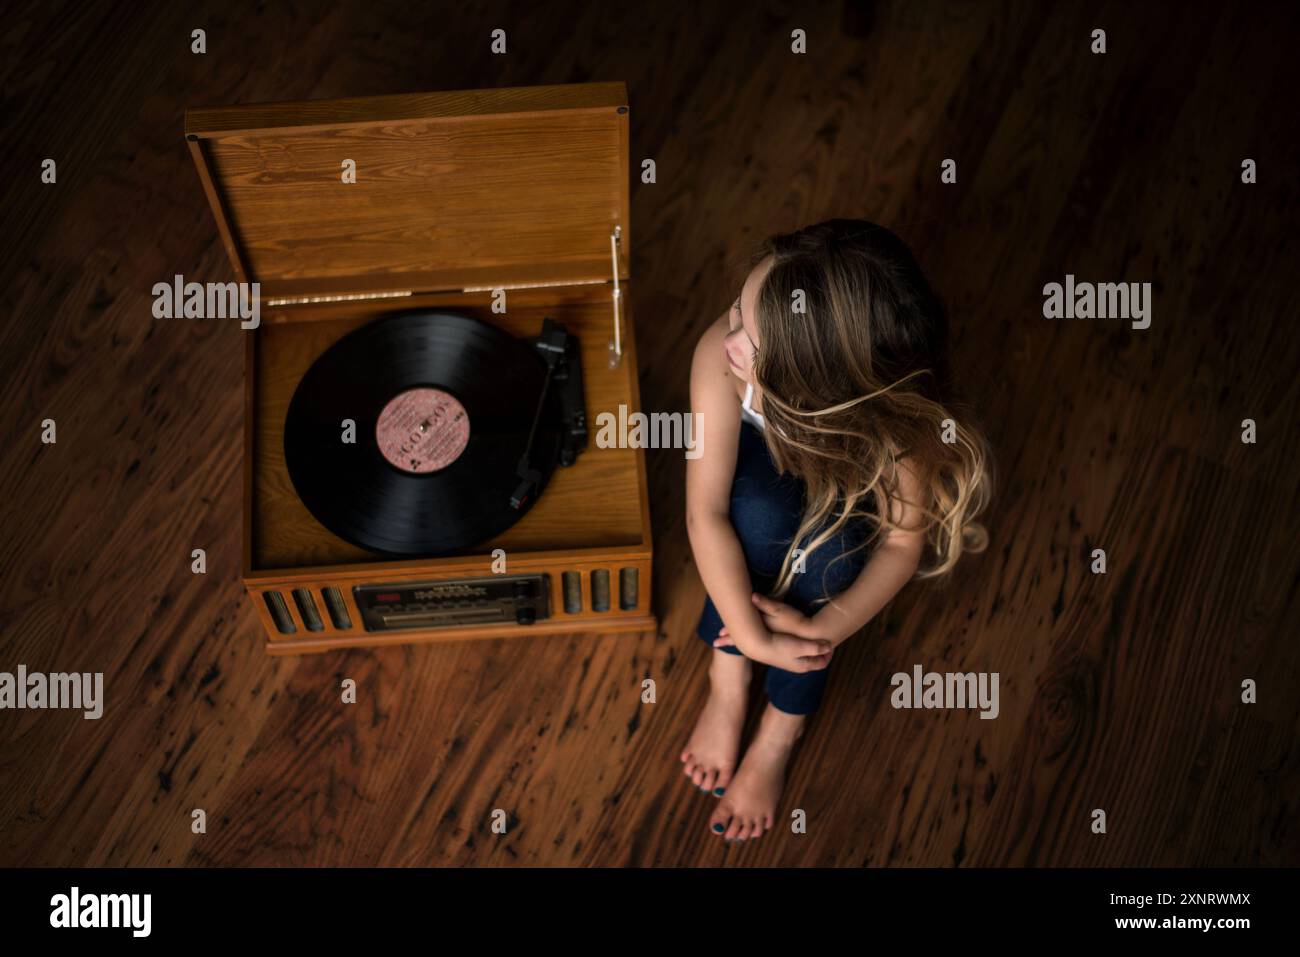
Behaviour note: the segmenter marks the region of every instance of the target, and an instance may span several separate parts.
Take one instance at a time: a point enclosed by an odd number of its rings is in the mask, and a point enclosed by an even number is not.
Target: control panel
[[[538,620],[550,617],[550,582],[547,574],[505,575],[386,585],[359,585],[352,589],[366,631],[382,631],[404,629],[424,629],[495,623],[531,624]]]

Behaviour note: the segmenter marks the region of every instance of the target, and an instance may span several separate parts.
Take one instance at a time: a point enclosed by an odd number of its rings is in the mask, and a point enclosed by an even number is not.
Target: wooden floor
[[[107,711],[99,722],[57,710],[0,712],[0,865],[1232,865],[1300,863],[1298,708],[1297,332],[1297,31],[1284,5],[992,4],[684,4],[676,15],[623,4],[487,6],[450,18],[424,3],[342,0],[323,5],[129,4],[25,3],[6,13],[0,403],[5,454],[0,465],[0,670],[105,671]],[[273,660],[266,657],[239,576],[242,334],[235,324],[152,320],[150,286],[175,274],[231,277],[181,133],[185,106],[611,79],[631,89],[632,165],[655,158],[659,182],[633,185],[633,283],[645,408],[685,410],[689,349],[738,289],[737,265],[764,234],[839,215],[888,224],[910,243],[952,312],[957,383],[983,415],[996,450],[999,482],[988,553],[964,562],[945,586],[913,585],[836,656],[826,703],[799,747],[779,817],[804,809],[809,830],[730,848],[706,830],[712,800],[686,784],[677,759],[706,691],[706,649],[690,634],[704,598],[684,530],[681,452],[650,452],[660,634],[480,642]],[[1065,277],[1154,283],[1154,321],[1142,332],[1122,320],[1057,322],[1042,318],[1042,285]],[[935,671],[998,671],[1002,714],[892,709],[889,676],[918,664]],[[342,678],[357,679],[360,703],[337,704]],[[490,56],[488,36],[506,28],[509,55]],[[192,548],[207,548],[208,575],[189,573]],[[807,30],[809,54],[788,52],[793,28]],[[1091,549],[1107,550],[1108,574],[1090,573]],[[207,29],[208,53],[189,53],[193,28]],[[1089,53],[1093,28],[1107,29],[1108,53]],[[1259,704],[1240,703],[1242,680],[1258,681]],[[57,184],[39,183],[43,158],[57,159]],[[958,184],[939,183],[944,158],[957,160]],[[643,678],[657,680],[658,704],[640,703]],[[57,420],[57,445],[39,443],[44,418]],[[1244,157],[1258,163],[1258,184],[1240,183]],[[1258,443],[1240,442],[1242,419],[1258,422]],[[507,812],[508,834],[491,833],[493,809]],[[207,812],[207,834],[190,832],[193,809]],[[1107,834],[1091,833],[1093,809],[1106,810]]]

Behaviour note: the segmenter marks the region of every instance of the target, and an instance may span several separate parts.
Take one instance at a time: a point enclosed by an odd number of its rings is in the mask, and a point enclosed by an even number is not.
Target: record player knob
[[[523,625],[530,625],[536,622],[536,610],[530,605],[526,606],[518,606],[516,609],[516,623]]]

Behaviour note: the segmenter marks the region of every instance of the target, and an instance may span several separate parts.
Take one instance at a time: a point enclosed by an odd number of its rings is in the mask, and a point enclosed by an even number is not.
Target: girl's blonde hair
[[[801,478],[806,489],[805,514],[779,572],[774,596],[783,597],[795,579],[795,548],[802,546],[805,559],[854,519],[864,516],[874,530],[864,547],[877,543],[892,529],[891,507],[902,500],[896,472],[901,458],[919,475],[921,524],[935,559],[915,576],[926,579],[950,572],[964,551],[981,552],[988,546],[988,532],[974,520],[988,504],[992,483],[990,447],[972,418],[951,401],[946,360],[946,315],[908,249],[891,231],[869,222],[836,219],[768,239],[755,257],[755,265],[771,255],[773,261],[757,295],[755,319],[760,341],[752,372],[762,394],[766,442],[778,469]]]

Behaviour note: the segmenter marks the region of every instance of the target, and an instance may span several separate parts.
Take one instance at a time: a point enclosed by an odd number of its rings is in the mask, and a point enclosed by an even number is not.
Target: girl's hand
[[[759,648],[743,649],[744,654],[750,659],[796,673],[820,670],[828,666],[833,654],[832,642],[824,639],[807,639],[786,633],[770,632],[768,638]],[[736,646],[724,625],[714,643],[713,647]]]
[[[812,618],[804,614],[793,606],[754,592],[751,596],[752,601],[761,614],[768,630],[811,639],[820,639],[827,636],[818,634]]]

